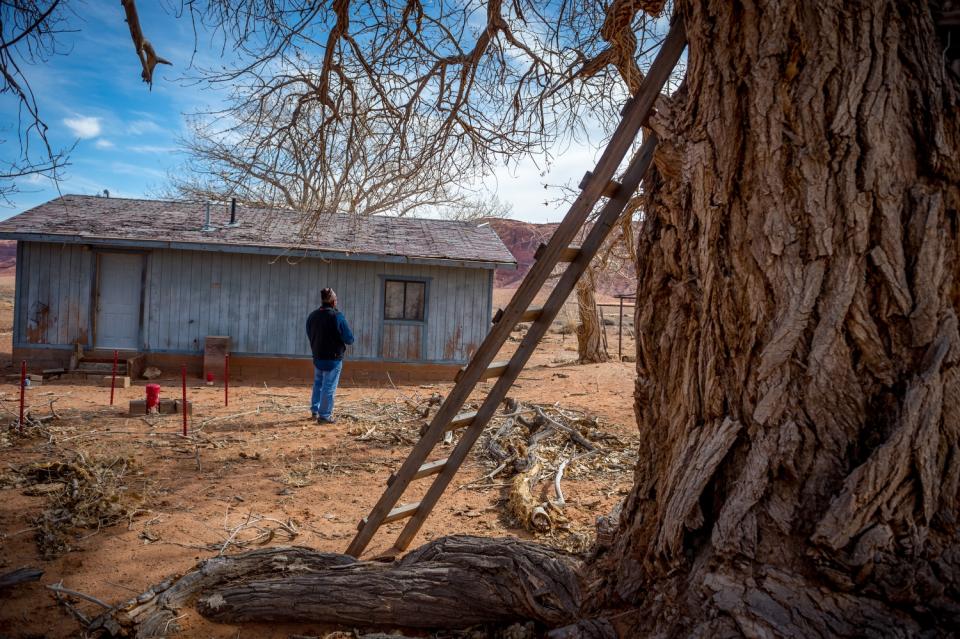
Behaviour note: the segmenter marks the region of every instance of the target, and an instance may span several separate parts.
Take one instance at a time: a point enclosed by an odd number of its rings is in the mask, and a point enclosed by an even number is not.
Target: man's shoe
[[[335,424],[336,420],[333,416],[327,417],[318,416],[316,420],[318,424]]]

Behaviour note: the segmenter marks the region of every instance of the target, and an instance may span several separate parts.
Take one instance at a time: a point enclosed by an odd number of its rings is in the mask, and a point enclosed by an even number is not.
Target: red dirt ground
[[[381,493],[388,475],[406,457],[412,442],[363,437],[373,427],[376,435],[394,431],[391,422],[368,419],[370,402],[401,408],[405,401],[448,391],[451,384],[345,387],[338,393],[341,420],[333,426],[318,427],[307,420],[308,379],[247,379],[233,381],[229,408],[223,407],[223,391],[191,380],[189,392],[194,405],[192,440],[179,437],[180,417],[167,416],[154,423],[125,415],[127,401],[143,397],[143,380],[117,392],[116,407],[108,406],[110,390],[87,382],[49,381],[28,391],[28,405],[44,416],[51,398],[62,418],[52,424],[50,435],[19,438],[8,429],[16,419],[17,382],[5,380],[0,389],[0,574],[28,565],[44,569],[42,580],[10,590],[0,608],[0,636],[76,637],[81,628],[44,586],[56,583],[115,604],[135,596],[166,577],[188,571],[200,560],[215,555],[234,528],[257,516],[298,523],[299,535],[291,541],[280,533],[268,545],[305,545],[324,551],[343,552],[357,525]],[[99,530],[82,530],[68,539],[73,551],[44,562],[35,541],[34,520],[45,506],[47,497],[24,494],[24,488],[3,483],[2,476],[28,463],[75,458],[78,453],[89,459],[102,455],[122,455],[136,463],[127,478],[127,489],[145,494],[142,511],[123,523]],[[570,365],[576,354],[574,337],[550,333],[511,394],[517,398],[587,411],[599,417],[603,429],[634,442],[632,403],[634,364],[617,362],[585,366]],[[429,519],[414,544],[451,533],[532,536],[512,526],[502,504],[506,489],[496,485],[484,489],[458,488],[489,472],[473,454]],[[577,527],[591,530],[596,516],[609,512],[633,482],[630,470],[596,479],[564,479],[568,514]],[[233,626],[210,623],[187,609],[179,621],[185,637],[286,637],[292,634],[323,635],[322,629],[308,625]],[[0,363],[8,375],[11,371],[12,276],[0,277]],[[403,523],[387,525],[369,550],[371,554],[387,549]],[[160,379],[165,397],[177,392],[178,378]],[[77,605],[88,614],[97,614],[96,606],[84,602]],[[616,353],[616,328],[611,326],[610,351]],[[251,538],[255,533],[244,530],[236,539]],[[497,291],[501,304],[512,292]],[[626,341],[624,353],[633,353],[632,340]],[[354,420],[344,412],[365,413]]]

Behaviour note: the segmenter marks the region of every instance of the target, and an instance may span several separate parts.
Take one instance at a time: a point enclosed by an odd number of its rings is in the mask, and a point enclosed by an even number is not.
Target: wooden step
[[[444,432],[448,432],[469,426],[473,421],[476,416],[476,411],[462,413],[453,418],[449,424],[444,428]]]
[[[572,246],[562,250],[559,255],[558,262],[571,262],[575,260],[580,253],[580,246]],[[534,255],[534,259],[540,259],[543,253],[546,249],[546,244],[541,243],[538,247]]]
[[[508,367],[510,362],[506,361],[502,361],[500,362],[494,362],[481,374],[480,379],[481,380],[500,377]],[[455,382],[459,382],[467,367],[463,366],[458,372],[455,378]]]
[[[396,507],[388,513],[381,523],[383,525],[391,522],[410,517],[416,513],[420,506],[420,502],[414,502],[416,503],[404,504]],[[358,531],[363,529],[367,522],[367,518],[365,517],[359,522],[357,527]]]
[[[542,307],[530,307],[523,313],[518,321],[521,322],[525,322],[536,321],[542,313],[543,309]],[[492,321],[495,324],[502,320],[504,309],[498,309]]]
[[[415,480],[430,476],[437,474],[443,470],[447,463],[447,458],[446,458],[422,464],[410,480]],[[392,485],[396,480],[396,473],[391,473],[387,480],[387,486]]]
[[[113,367],[113,363],[91,362],[81,362],[77,367],[76,372],[83,373],[108,374],[112,373]],[[117,362],[117,375],[126,375],[126,363]]]
[[[612,180],[606,184],[601,195],[604,197],[610,198],[615,197],[622,184],[614,180]],[[593,175],[592,171],[587,171],[583,177],[579,185],[579,189],[585,189]]]

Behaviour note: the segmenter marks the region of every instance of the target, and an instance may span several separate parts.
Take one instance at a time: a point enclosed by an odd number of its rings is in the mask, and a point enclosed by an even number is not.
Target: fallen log
[[[380,626],[439,629],[461,629],[480,624],[504,624],[531,619],[548,627],[561,627],[577,620],[583,596],[578,577],[579,562],[568,555],[537,544],[514,539],[488,539],[465,536],[440,538],[392,563],[358,561],[349,556],[316,552],[302,547],[274,548],[207,560],[179,579],[160,584],[118,609],[95,620],[89,629],[101,628],[115,634],[123,632],[140,637],[160,637],[175,633],[177,610],[195,601],[198,612],[217,622],[275,621],[317,623],[375,628]]]
[[[552,526],[552,522],[550,516],[537,500],[532,496],[532,488],[541,469],[540,462],[535,462],[529,468],[515,476],[512,481],[509,493],[508,506],[509,511],[520,523],[526,529],[535,532],[548,532]]]

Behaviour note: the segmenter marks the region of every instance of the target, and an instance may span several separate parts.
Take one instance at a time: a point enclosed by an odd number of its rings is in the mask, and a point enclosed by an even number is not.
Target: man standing
[[[341,372],[345,346],[354,344],[354,337],[344,315],[337,310],[337,295],[331,288],[323,288],[321,292],[321,307],[313,311],[307,318],[306,331],[310,342],[315,370],[315,374],[311,402],[311,414],[319,424],[336,423],[333,415],[334,397]]]

